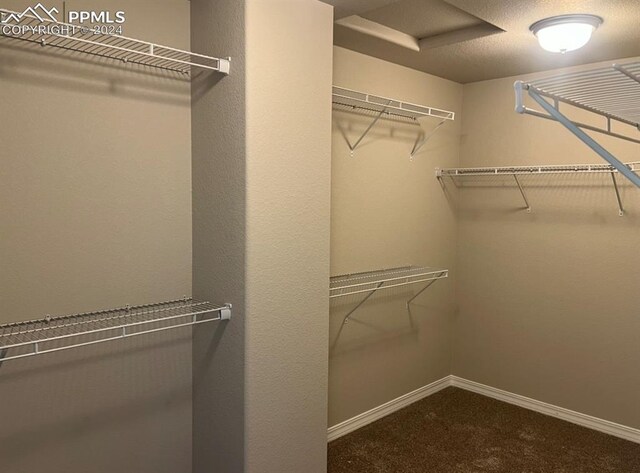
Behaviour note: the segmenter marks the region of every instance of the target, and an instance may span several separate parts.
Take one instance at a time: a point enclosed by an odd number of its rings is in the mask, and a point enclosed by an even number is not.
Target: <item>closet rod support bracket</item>
[[[424,287],[419,291],[410,299],[406,302],[406,306],[408,310],[409,309],[411,302],[414,300],[421,294],[434,284],[438,279],[435,279],[431,281]],[[444,272],[441,274],[445,274]]]
[[[366,297],[362,300],[350,311],[347,314],[344,318],[343,321],[344,324],[348,323],[352,314],[366,302],[384,283],[384,281],[381,281],[377,286],[368,293]]]
[[[415,156],[420,150],[431,138],[438,130],[442,126],[444,125],[447,119],[445,118],[440,121],[431,131],[431,132],[424,136],[424,138],[415,144],[413,149],[410,154],[410,160],[413,160]]]
[[[518,113],[522,114],[526,113],[527,109],[524,104],[523,91],[529,87],[522,81],[517,81],[514,83],[515,97],[515,104],[516,102],[515,111]]]
[[[514,179],[521,194],[524,200],[526,207],[526,211],[530,214],[532,210],[525,192],[522,185],[521,185],[520,181],[517,176],[517,175],[514,174]]]
[[[620,217],[624,217],[624,209],[617,181],[616,176],[614,172],[613,173],[612,171],[611,176],[613,183],[617,201],[618,205],[619,211],[618,213]]]
[[[388,109],[387,107],[392,103],[389,100],[386,105],[380,110],[373,120],[354,144],[349,146],[351,157],[353,157],[355,151],[358,146],[384,114],[387,113]]]

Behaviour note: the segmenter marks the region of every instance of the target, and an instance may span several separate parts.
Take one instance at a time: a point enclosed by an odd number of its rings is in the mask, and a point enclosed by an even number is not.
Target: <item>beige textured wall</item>
[[[60,50],[46,50],[28,43],[29,52],[3,39],[0,49],[3,108],[0,188],[1,216],[5,223],[0,254],[3,270],[0,274],[2,321],[33,319],[46,314],[66,313],[178,298],[191,292],[190,114],[188,83],[161,75],[133,73],[127,68],[108,66],[104,59],[87,63],[77,54],[71,59],[57,59]],[[189,3],[185,0],[165,0],[161,2],[110,2],[108,7],[127,11],[126,34],[180,47],[189,48]],[[9,2],[8,7],[17,9],[25,2]],[[67,1],[68,8],[83,4]]]
[[[190,104],[189,83],[169,78],[164,74],[141,73],[103,60],[86,61],[83,57],[21,44],[16,47],[0,39],[0,142],[0,323],[41,317],[44,313],[60,314],[177,298],[191,292]],[[53,473],[130,471],[178,473],[191,471],[191,336],[189,330],[150,336],[7,363],[0,367],[0,462],[7,473],[46,471]],[[125,34],[184,48],[189,48],[189,3],[185,0],[142,1],[108,0],[101,7],[126,10]],[[67,1],[67,8],[96,8],[96,1]],[[20,10],[34,2],[9,0],[1,6]],[[61,8],[61,1],[46,4]]]
[[[619,217],[610,175],[581,177],[569,176],[528,177],[522,179],[534,212],[524,213],[520,195],[512,183],[499,179],[486,180],[484,189],[470,183],[459,192],[458,312],[456,323],[453,373],[468,379],[636,428],[640,427],[640,369],[640,291],[640,256],[636,250],[640,232],[640,191],[620,180],[627,216]],[[601,159],[557,123],[514,113],[513,77],[465,85],[464,90],[463,127],[461,165],[484,166],[583,163],[602,163]],[[593,135],[624,161],[638,160],[638,146],[611,138]],[[582,114],[572,114],[575,118],[588,119]]]
[[[332,57],[332,7],[315,0],[248,0],[246,24],[247,56],[247,193],[246,328],[246,471],[254,473],[325,473],[326,467],[327,357],[329,315],[328,284],[329,279],[331,83]]]
[[[434,168],[458,165],[460,118],[443,126],[416,157],[412,163],[408,156],[419,133],[418,127],[390,121],[379,121],[352,157],[340,129],[342,126],[353,143],[370,121],[350,113],[334,111],[332,142],[331,274],[335,275],[412,264],[451,269],[451,278],[437,282],[415,300],[409,312],[404,303],[423,287],[419,285],[382,291],[370,298],[352,317],[351,321],[342,327],[344,315],[362,299],[356,295],[339,298],[331,302],[330,352],[329,425],[333,425],[450,374],[450,344],[457,272],[455,265],[457,225],[452,205],[434,178]],[[334,48],[334,85],[460,112],[462,103],[462,86],[458,84],[344,49]],[[426,119],[424,126],[428,131],[438,123],[437,119]]]

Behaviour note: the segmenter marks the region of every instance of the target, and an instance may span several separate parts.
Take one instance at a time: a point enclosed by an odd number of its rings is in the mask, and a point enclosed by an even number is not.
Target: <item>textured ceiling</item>
[[[446,37],[448,41],[424,42],[421,52],[408,50],[384,40],[361,33],[340,25],[335,26],[334,41],[336,45],[463,83],[540,71],[563,67],[640,55],[640,0],[403,0],[399,1],[371,0],[335,0],[327,2],[337,6],[341,16],[354,14],[421,39]],[[583,49],[562,55],[547,52],[541,49],[529,29],[530,24],[540,19],[566,13],[591,13],[603,17],[604,23],[594,34],[591,42]],[[487,35],[456,34],[484,27],[494,28],[499,33]]]

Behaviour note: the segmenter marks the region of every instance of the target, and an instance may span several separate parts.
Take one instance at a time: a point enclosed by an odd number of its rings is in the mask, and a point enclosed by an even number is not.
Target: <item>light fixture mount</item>
[[[532,24],[529,29],[538,39],[541,47],[547,51],[554,52],[564,53],[578,49],[587,44],[590,39],[593,32],[603,23],[603,19],[599,16],[588,14],[567,14],[548,18],[540,20]]]

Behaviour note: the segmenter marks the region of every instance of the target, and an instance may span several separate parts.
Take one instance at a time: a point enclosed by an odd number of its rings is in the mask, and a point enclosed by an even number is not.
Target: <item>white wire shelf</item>
[[[356,294],[363,293],[424,282],[428,282],[448,277],[448,270],[413,266],[405,266],[396,268],[334,276],[330,278],[330,298],[341,297]]]
[[[615,64],[609,67],[586,71],[566,74],[532,81],[528,85],[534,88],[542,95],[604,116],[632,126],[636,128],[640,128],[640,62],[621,65]]]
[[[615,64],[608,67],[544,78],[526,83],[518,80],[514,85],[516,96],[516,112],[557,121],[636,186],[640,188],[640,175],[631,169],[594,139],[585,131],[592,131],[635,143],[640,144],[640,139],[635,133],[640,131],[640,61],[623,65]],[[564,112],[564,104],[561,111],[561,103],[590,112],[603,121],[600,125],[587,124],[570,119]],[[525,105],[525,91],[544,111],[540,111],[530,108]],[[620,124],[628,125],[622,134]]]
[[[54,21],[47,18],[42,19],[30,14],[18,13],[10,10],[0,9],[0,20],[5,28],[0,28],[0,37],[40,44],[44,47],[54,47],[120,61],[124,63],[135,64],[186,74],[190,74],[193,68],[230,74],[230,58],[217,58],[152,43],[115,34],[106,34],[102,29],[98,35],[95,31],[76,25]]]
[[[387,289],[421,283],[428,283],[413,296],[406,302],[407,308],[411,302],[438,280],[448,277],[448,270],[414,266],[401,267],[334,276],[330,278],[330,299],[352,295],[367,293],[365,297],[352,309],[346,314],[343,320],[343,324],[347,322],[353,313],[360,307],[374,294],[379,290]]]
[[[336,107],[347,110],[353,110],[365,112],[381,113],[384,116],[391,118],[397,118],[415,120],[425,117],[433,117],[445,120],[454,120],[456,116],[454,112],[444,110],[432,107],[410,103],[366,93],[356,91],[336,86],[333,86],[333,103]]]
[[[116,340],[177,328],[230,319],[231,315],[231,305],[215,305],[209,302],[195,301],[189,298],[140,306],[128,306],[121,308],[56,317],[48,317],[44,319],[0,325],[0,363],[7,361]]]
[[[453,112],[422,105],[414,104],[371,94],[356,91],[336,86],[333,86],[332,102],[335,109],[367,115],[372,115],[373,119],[364,131],[353,144],[342,131],[352,156],[359,145],[377,122],[382,118],[393,120],[407,121],[421,127],[421,118],[432,117],[439,119],[439,123],[429,132],[416,141],[409,156],[412,161],[415,156],[444,123],[455,119],[455,113]]]
[[[515,166],[511,167],[492,167],[436,169],[436,178],[441,179],[448,177],[454,180],[468,178],[494,178],[498,176],[505,176],[513,179],[524,201],[527,212],[533,211],[519,176],[564,175],[605,174],[610,174],[618,208],[618,215],[622,217],[625,212],[618,182],[616,176],[620,173],[619,168],[612,165],[604,164],[574,164],[572,165]],[[640,172],[640,161],[622,164],[631,172]]]
[[[605,173],[619,172],[611,165],[603,164],[577,164],[573,165],[548,165],[497,167],[457,168],[436,169],[436,176],[453,178],[464,177],[472,177],[476,176],[485,177],[524,175],[566,174]],[[631,171],[640,171],[640,162],[624,163]]]

